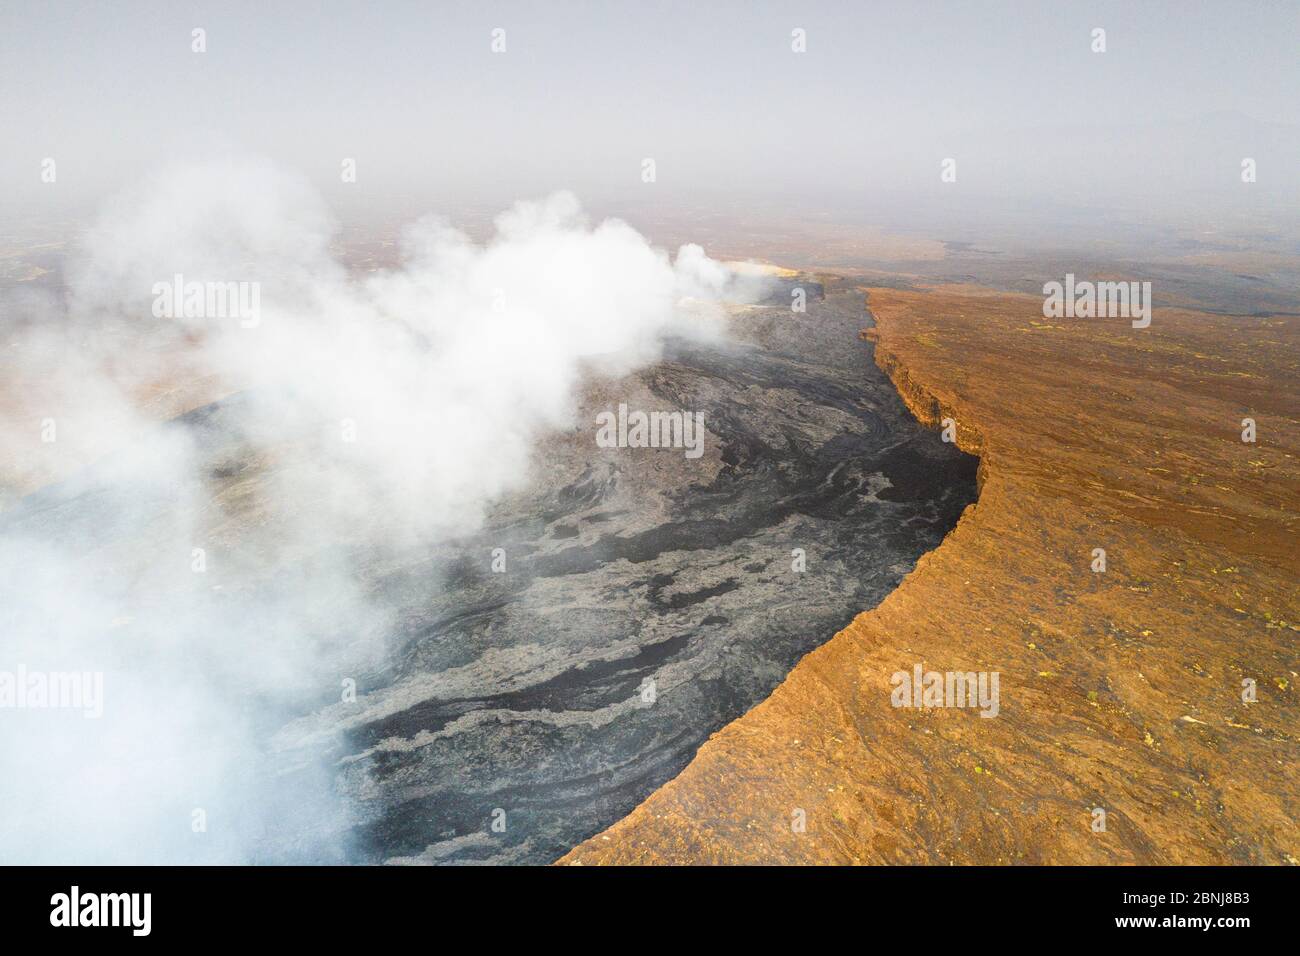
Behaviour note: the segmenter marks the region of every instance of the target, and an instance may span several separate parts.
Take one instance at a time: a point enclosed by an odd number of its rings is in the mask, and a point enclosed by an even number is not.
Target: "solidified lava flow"
[[[402,609],[402,648],[366,720],[335,707],[347,741],[339,784],[359,811],[351,852],[363,860],[547,862],[622,816],[687,763],[708,735],[764,699],[798,659],[894,588],[921,554],[937,546],[975,496],[976,460],[915,423],[857,335],[864,321],[860,295],[834,292],[801,315],[782,308],[750,309],[734,317],[732,345],[676,345],[655,367],[584,396],[583,420],[624,401],[636,408],[701,410],[709,435],[700,463],[673,449],[598,449],[589,426],[547,450],[552,479],[498,508],[484,531],[434,563],[395,570],[383,583],[396,594],[419,593],[419,581],[438,577],[443,586]],[[491,573],[488,555],[498,546],[509,556],[505,573]]]
[[[497,503],[478,532],[446,544],[307,541],[296,566],[243,566],[197,594],[212,628],[276,628],[299,622],[245,613],[245,602],[276,609],[282,595],[310,586],[313,566],[345,567],[383,625],[382,652],[344,671],[357,694],[340,701],[339,673],[322,660],[311,680],[322,689],[265,713],[250,703],[250,722],[267,745],[267,760],[248,768],[250,791],[280,795],[259,805],[261,862],[550,862],[617,820],[685,766],[708,736],[764,699],[802,656],[893,590],[922,554],[936,547],[975,497],[976,460],[915,422],[858,335],[865,318],[860,293],[832,289],[799,314],[783,304],[734,310],[724,343],[670,342],[660,362],[618,380],[595,379],[582,394],[575,427],[536,449],[529,487]],[[267,520],[256,505],[259,486],[275,473],[275,458],[247,445],[239,395],[176,420],[205,458],[209,499],[198,510],[216,514],[216,537],[245,553]],[[54,537],[92,532],[105,548],[148,549],[147,528],[178,507],[166,488],[154,500],[119,503],[82,485],[39,492],[6,517],[6,530]],[[675,448],[598,447],[595,416],[619,407],[701,414],[706,432],[698,458]],[[297,787],[326,787],[340,813],[303,811]],[[342,647],[351,640],[346,619],[331,623],[327,609],[301,626],[335,627]]]

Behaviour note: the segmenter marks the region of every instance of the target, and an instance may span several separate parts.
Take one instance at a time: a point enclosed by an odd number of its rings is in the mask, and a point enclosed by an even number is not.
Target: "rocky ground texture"
[[[1150,329],[1133,330],[1126,319],[1045,320],[1040,297],[949,286],[915,291],[870,289],[875,361],[891,378],[917,418],[932,427],[951,417],[960,446],[980,456],[981,496],[950,535],[883,602],[806,656],[766,701],[712,737],[685,770],[619,823],[567,854],[564,863],[1296,863],[1300,856],[1300,730],[1296,523],[1300,489],[1300,333],[1294,316],[1230,316],[1157,308]],[[892,707],[890,675],[919,663],[927,669],[1000,672],[1000,714],[988,720],[972,709]],[[1242,419],[1257,421],[1257,442],[1242,442]],[[1098,547],[1106,551],[1106,571],[1092,570]]]

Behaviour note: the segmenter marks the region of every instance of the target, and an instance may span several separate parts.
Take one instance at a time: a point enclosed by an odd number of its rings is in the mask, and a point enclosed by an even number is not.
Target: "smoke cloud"
[[[589,223],[569,193],[517,204],[497,218],[494,236],[480,245],[439,217],[419,220],[403,236],[401,266],[357,277],[338,256],[338,233],[329,208],[307,182],[261,161],[239,160],[172,170],[109,203],[69,260],[62,297],[12,293],[3,303],[7,383],[0,394],[0,460],[13,487],[26,491],[51,475],[63,479],[14,501],[0,516],[0,673],[102,674],[102,717],[71,708],[0,699],[0,857],[9,862],[111,863],[345,860],[346,850],[312,834],[337,832],[348,810],[332,796],[331,767],[287,765],[265,745],[283,721],[336,701],[348,676],[381,666],[393,614],[361,569],[373,555],[430,548],[477,527],[493,500],[525,485],[537,443],[554,430],[574,427],[575,396],[586,377],[624,374],[655,360],[666,337],[725,335],[724,301],[757,297],[762,287],[687,245],[673,259],[620,221]],[[271,840],[290,818],[297,828],[291,842]]]

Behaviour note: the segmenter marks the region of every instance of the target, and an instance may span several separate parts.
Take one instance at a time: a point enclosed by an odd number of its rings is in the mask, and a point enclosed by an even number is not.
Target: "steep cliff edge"
[[[950,535],[881,603],[802,660],[770,698],[708,740],[688,767],[621,822],[567,854],[563,863],[1295,863],[1300,856],[1297,676],[1296,512],[1300,496],[1300,332],[1294,319],[1218,316],[1158,309],[1150,329],[1132,330],[1126,320],[1043,320],[1039,298],[947,286],[943,291],[870,290],[877,359],[917,417],[931,425],[952,417],[958,444],[981,455],[982,494]],[[894,707],[892,675],[918,666],[925,670],[998,673],[1000,698],[996,717],[969,707]],[[1242,418],[1257,422],[1257,442],[1241,441]]]

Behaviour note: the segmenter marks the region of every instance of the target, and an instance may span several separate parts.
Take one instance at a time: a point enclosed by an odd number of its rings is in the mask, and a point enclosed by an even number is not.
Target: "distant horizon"
[[[1253,203],[1264,214],[1300,210],[1300,184],[1289,173],[1300,153],[1300,69],[1293,51],[1300,8],[1280,3],[1221,9],[1177,3],[1094,4],[1081,11],[1013,1],[971,10],[944,5],[811,3],[784,10],[764,3],[546,10],[526,4],[387,4],[383,19],[354,4],[325,4],[314,18],[254,5],[201,3],[182,12],[139,2],[99,8],[54,2],[32,18],[12,6],[0,12],[1,208],[80,214],[161,168],[220,157],[262,157],[311,182],[340,213],[386,215],[414,204],[451,213],[570,189],[590,208],[639,204],[695,207],[763,199],[786,208],[835,213],[898,207],[922,219],[969,225],[1041,209],[1042,225],[1070,204],[1093,211],[1135,207],[1151,220],[1185,214],[1190,193],[1213,215]],[[1248,158],[1258,166],[1255,182],[1243,185],[1240,166]],[[42,181],[46,161],[57,164],[57,182]]]

